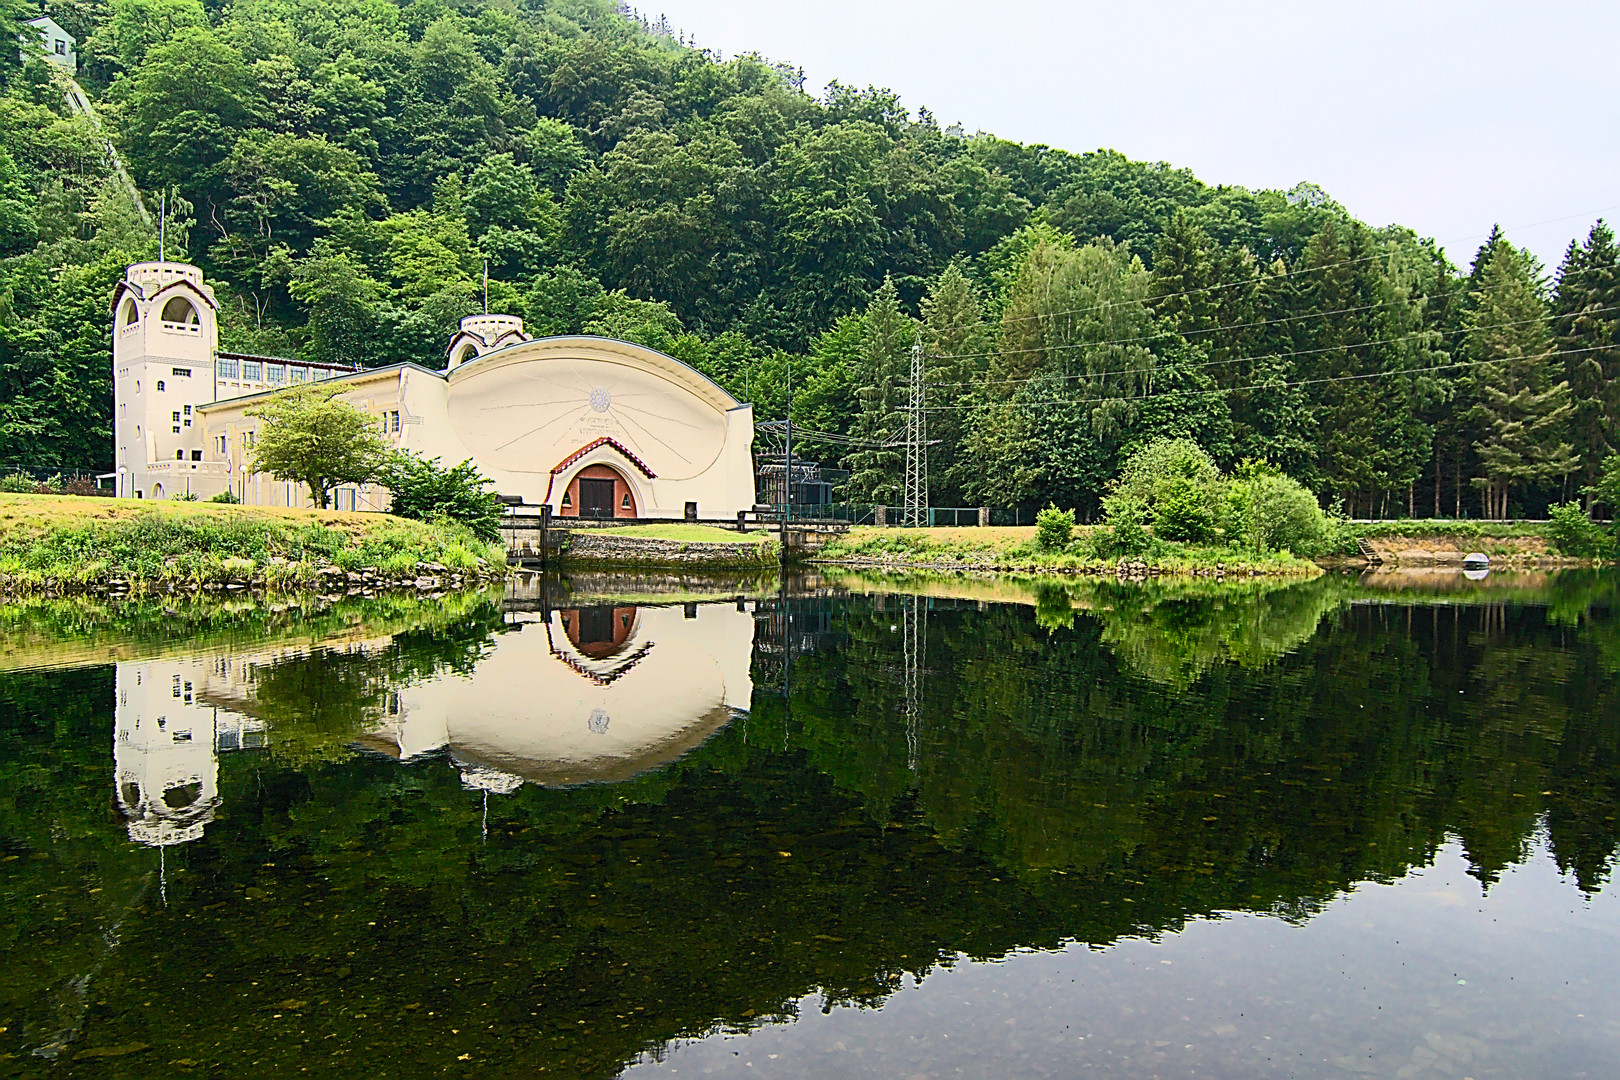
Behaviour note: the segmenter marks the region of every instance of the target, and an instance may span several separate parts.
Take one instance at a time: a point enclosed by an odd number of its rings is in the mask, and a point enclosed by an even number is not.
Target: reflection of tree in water
[[[608,1077],[639,1051],[722,1027],[761,1024],[818,990],[832,1002],[873,1003],[947,959],[1170,930],[1207,911],[1255,910],[1303,919],[1349,884],[1400,876],[1456,832],[1486,877],[1544,821],[1556,856],[1589,889],[1602,882],[1615,846],[1620,723],[1603,645],[1607,617],[1549,624],[1545,609],[1344,608],[1326,633],[1251,667],[1218,659],[1185,680],[1148,680],[1106,643],[1108,610],[1049,632],[1021,607],[930,613],[916,771],[910,771],[893,675],[904,651],[890,598],[826,602],[826,647],[795,659],[791,722],[781,699],[760,691],[751,715],[665,770],[618,785],[556,790],[528,786],[490,803],[488,838],[453,772],[365,758],[266,768],[262,759],[221,758],[221,790],[235,820],[174,855],[168,909],[148,904],[88,998],[98,1043],[153,1042],[152,1060],[258,1061],[266,1073],[318,1063],[401,1076],[442,1074],[462,1053],[477,1052],[481,1075]],[[7,909],[5,931],[58,980],[86,971],[98,902],[84,881],[132,881],[130,854],[105,821],[106,790],[90,759],[104,754],[105,714],[82,766],[46,720],[51,678],[33,686],[34,713],[10,705],[0,732],[0,776],[24,794],[17,811],[0,802],[0,827],[48,857],[15,861],[18,892],[51,899]],[[392,677],[475,656],[484,632],[469,627],[393,655]],[[154,1031],[134,1003],[174,971],[191,972],[187,1005]],[[40,1001],[21,964],[0,985],[21,1031]],[[328,714],[338,727],[366,697],[366,681],[341,670]],[[276,1040],[242,1017],[292,1013]],[[283,701],[309,700],[306,673],[288,676]],[[61,750],[71,764],[28,780]],[[18,679],[0,679],[0,701],[15,700]],[[52,816],[73,839],[54,840]]]
[[[391,697],[402,689],[428,678],[470,673],[489,648],[492,635],[503,630],[500,608],[488,601],[447,624],[415,627],[393,635],[385,644],[371,648],[321,649],[259,668],[255,684],[255,712],[269,727],[272,753],[294,766],[323,761],[342,761],[353,755],[353,741],[386,717]]]

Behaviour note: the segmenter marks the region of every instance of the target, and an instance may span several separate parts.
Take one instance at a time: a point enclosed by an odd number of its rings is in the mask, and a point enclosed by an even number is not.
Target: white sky
[[[1206,183],[1285,188],[1305,179],[1319,184],[1357,216],[1375,225],[1398,222],[1439,240],[1464,268],[1494,221],[1554,269],[1570,237],[1585,234],[1600,210],[1612,224],[1620,217],[1620,8],[1616,0],[1359,0],[1339,3],[1269,0],[1027,1],[1020,6],[921,0],[632,0],[648,19],[665,14],[672,28],[729,57],[749,50],[805,68],[807,89],[818,93],[828,80],[892,88],[908,108],[928,107],[941,122],[1080,152],[1107,146],[1134,158],[1188,167]]]

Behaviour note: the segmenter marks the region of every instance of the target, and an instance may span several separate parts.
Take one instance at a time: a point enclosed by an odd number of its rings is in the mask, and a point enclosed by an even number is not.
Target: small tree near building
[[[245,413],[264,420],[253,453],[253,468],[277,479],[304,484],[313,502],[323,509],[330,507],[332,491],[344,484],[365,484],[374,481],[387,459],[388,449],[378,432],[375,418],[337,398],[338,388],[312,385],[283,390]]]

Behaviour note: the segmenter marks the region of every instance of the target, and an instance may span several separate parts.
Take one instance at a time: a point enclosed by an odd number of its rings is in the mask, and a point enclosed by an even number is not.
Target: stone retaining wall
[[[775,562],[775,544],[691,542],[628,536],[610,536],[589,532],[570,533],[560,558],[567,564],[757,566]]]

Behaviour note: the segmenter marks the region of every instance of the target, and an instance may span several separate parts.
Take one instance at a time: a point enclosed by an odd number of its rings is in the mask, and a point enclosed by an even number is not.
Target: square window
[[[244,361],[242,364],[242,378],[246,380],[259,381],[262,377],[262,363],[258,361]]]
[[[203,457],[203,452],[200,450],[193,450],[191,453],[191,460],[196,461],[201,461]]]
[[[397,433],[400,431],[400,414],[398,411],[394,411],[391,415],[392,432]]]
[[[172,375],[182,377],[190,377],[192,373],[191,369],[187,368],[174,367],[170,369]]]

